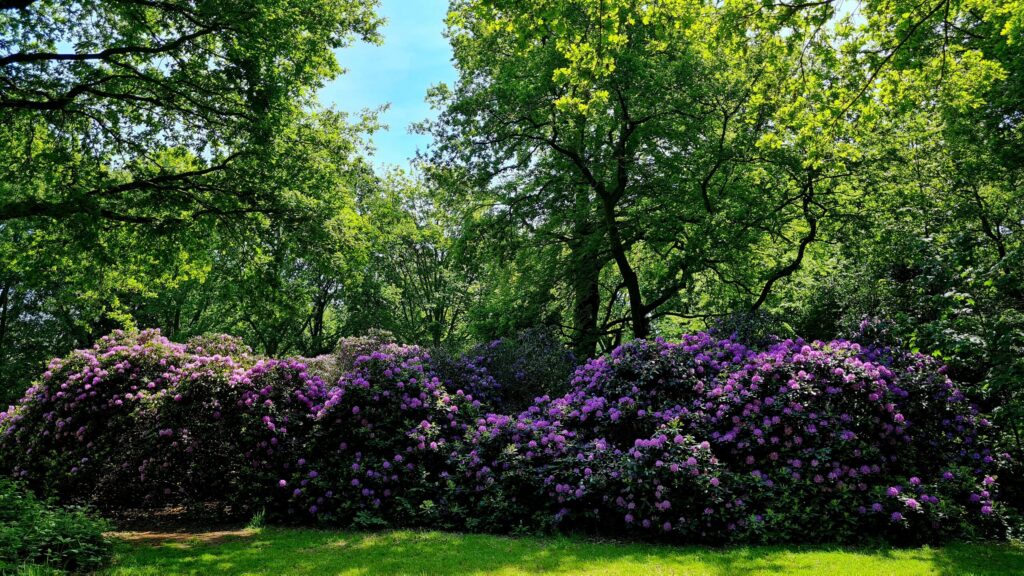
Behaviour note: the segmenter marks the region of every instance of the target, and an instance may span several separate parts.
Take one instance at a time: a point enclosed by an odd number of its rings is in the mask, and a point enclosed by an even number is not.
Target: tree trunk
[[[6,357],[5,344],[7,331],[9,311],[10,295],[11,286],[5,283],[0,291],[0,367],[4,366]]]
[[[573,351],[580,360],[594,357],[600,336],[598,324],[600,304],[600,290],[599,279],[601,266],[598,258],[594,257],[588,250],[574,247],[571,255],[572,263],[574,307],[573,312]]]
[[[330,287],[321,286],[315,298],[310,326],[310,346],[305,352],[307,356],[315,356],[325,351],[324,343],[325,321],[326,308],[327,308],[331,298]]]
[[[584,186],[579,186],[576,191],[576,212],[574,213],[572,235],[568,243],[573,296],[573,307],[572,324],[573,330],[572,349],[579,360],[595,357],[602,330],[599,328],[601,296],[600,291],[600,274],[605,262],[604,258],[600,255],[604,232],[602,226],[597,222],[591,208],[591,188]]]
[[[650,334],[650,323],[640,288],[638,276],[630,264],[617,222],[614,201],[605,195],[602,199],[604,219],[612,255],[621,276],[629,298],[630,314],[634,339],[647,339]]]

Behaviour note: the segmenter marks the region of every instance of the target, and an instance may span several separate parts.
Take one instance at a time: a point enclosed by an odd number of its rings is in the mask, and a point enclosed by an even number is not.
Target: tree
[[[453,252],[453,223],[440,208],[434,195],[425,185],[401,172],[392,172],[361,194],[358,209],[366,218],[365,240],[369,254],[360,275],[361,283],[346,301],[350,333],[361,333],[371,329],[387,329],[403,342],[436,346],[463,338],[466,311],[472,297],[473,274],[461,264]]]
[[[179,339],[210,330],[241,332],[265,352],[323,352],[336,340],[339,281],[360,250],[345,228],[359,225],[354,206],[356,190],[368,177],[361,139],[374,120],[356,121],[316,105],[315,89],[341,71],[333,51],[357,38],[376,42],[378,22],[372,0],[285,0],[270,2],[103,0],[72,2],[40,0],[0,6],[0,368],[0,393],[5,401],[24,389],[46,358],[87,344],[115,327],[158,326]],[[263,306],[253,306],[256,293],[266,298]]]
[[[828,2],[815,9],[764,8],[754,3],[633,2],[605,0],[511,3],[486,0],[453,1],[448,26],[460,79],[454,87],[439,85],[431,96],[443,113],[429,128],[439,143],[432,158],[435,165],[465,170],[486,193],[484,203],[548,237],[562,238],[571,256],[578,323],[590,322],[601,292],[594,289],[606,262],[613,264],[628,304],[628,323],[634,337],[648,337],[653,319],[671,316],[686,318],[710,315],[708,286],[725,287],[731,307],[741,300],[753,311],[762,306],[776,284],[797,270],[809,246],[823,235],[824,221],[845,191],[839,178],[862,159],[845,120],[862,110],[841,109],[842,97],[858,79],[837,65],[832,33],[821,25],[832,13]]]
[[[273,190],[231,187],[231,178],[223,177],[245,157],[262,154],[274,133],[292,123],[298,110],[311,102],[314,89],[341,71],[332,51],[358,37],[375,42],[379,20],[373,13],[374,0],[277,0],[272,2],[111,0],[53,2],[41,0],[6,4],[0,12],[0,123],[5,127],[0,174],[0,222],[29,218],[73,221],[84,227],[110,221],[159,227],[184,224],[194,217],[208,214],[229,217],[251,213],[275,214],[282,209]]]
[[[149,326],[164,326],[177,339],[213,330],[240,335],[262,353],[316,355],[330,350],[341,334],[344,292],[357,282],[355,274],[365,261],[368,247],[362,236],[368,232],[363,216],[357,212],[357,195],[377,182],[361,153],[361,134],[373,126],[365,124],[350,125],[346,115],[329,110],[309,115],[274,137],[273,161],[246,166],[245,177],[235,183],[240,186],[276,186],[288,199],[287,210],[275,218],[256,217],[232,226],[218,226],[212,220],[201,227],[208,233],[192,251],[203,263],[203,274],[193,281],[168,290],[133,313],[136,322]]]
[[[849,44],[849,57],[871,72],[862,99],[874,101],[887,137],[870,144],[884,160],[862,175],[859,186],[867,192],[855,225],[837,237],[838,243],[820,252],[800,278],[771,307],[794,322],[798,333],[811,337],[826,337],[849,330],[867,316],[884,318],[893,339],[942,359],[956,380],[970,386],[1004,428],[1006,449],[1024,455],[1020,351],[1024,336],[1024,243],[1024,200],[1020,185],[1024,176],[1024,37],[1020,28],[1020,4],[1015,2],[938,2],[865,4],[865,27]]]
[[[459,169],[451,170],[436,165],[428,168],[429,177],[440,191],[444,208],[462,222],[462,235],[457,238],[458,252],[466,266],[474,270],[481,284],[478,297],[469,311],[471,319],[469,329],[481,339],[489,340],[512,335],[540,324],[557,325],[573,343],[577,357],[592,357],[600,341],[614,327],[606,314],[602,317],[601,275],[611,258],[602,241],[602,230],[596,223],[592,205],[585,202],[571,202],[555,191],[574,184],[562,182],[562,175],[554,174],[539,182],[531,182],[528,176],[492,189]],[[577,194],[585,196],[587,188],[576,186]],[[516,190],[513,200],[504,191]]]

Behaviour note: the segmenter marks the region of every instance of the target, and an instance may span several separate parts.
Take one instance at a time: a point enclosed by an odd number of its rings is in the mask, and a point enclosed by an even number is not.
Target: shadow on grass
[[[414,574],[431,576],[453,574],[674,574],[724,576],[749,576],[765,574],[851,575],[872,574],[911,574],[996,576],[1024,574],[1024,550],[1009,546],[987,545],[956,545],[940,549],[884,550],[849,550],[821,547],[747,547],[716,550],[696,547],[674,547],[637,544],[607,544],[564,538],[515,538],[423,532],[354,533],[307,530],[266,529],[259,533],[208,544],[200,540],[165,542],[157,546],[121,543],[117,563],[110,573],[125,575],[224,574],[278,575],[345,574],[373,576]]]
[[[941,574],[951,576],[969,574],[982,576],[997,575],[1024,575],[1024,547],[1006,544],[977,545],[963,544],[952,544],[938,551],[935,555],[935,564]]]

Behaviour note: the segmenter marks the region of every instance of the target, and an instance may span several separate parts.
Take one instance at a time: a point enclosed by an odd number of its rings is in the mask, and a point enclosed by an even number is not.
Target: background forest
[[[851,335],[869,318],[882,339],[936,356],[992,410],[1005,435],[1003,448],[1024,457],[1024,10],[1017,0],[908,0],[824,1],[452,0],[446,27],[459,80],[435,86],[427,96],[439,115],[415,127],[434,141],[406,170],[374,171],[368,137],[379,125],[374,113],[350,114],[318,104],[315,90],[342,71],[333,51],[356,41],[381,42],[374,0],[83,0],[0,1],[0,406],[16,400],[52,357],[86,346],[116,328],[158,328],[175,342],[211,332],[238,335],[260,355],[313,357],[331,351],[340,337],[387,329],[400,342],[458,351],[531,329],[555,334],[582,360],[634,338],[667,338],[711,327],[755,345],[772,335],[827,339]]]

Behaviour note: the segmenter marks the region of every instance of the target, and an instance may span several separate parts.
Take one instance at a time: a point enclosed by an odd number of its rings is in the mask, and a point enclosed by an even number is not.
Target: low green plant
[[[261,529],[265,526],[265,522],[266,516],[265,509],[261,509],[255,513],[249,521],[246,526],[247,529],[256,530]]]
[[[11,480],[0,479],[0,573],[16,572],[24,573],[28,566],[37,565],[55,569],[73,571],[91,571],[106,565],[111,558],[112,546],[103,534],[109,527],[106,521],[92,516],[84,509],[55,507],[39,500]]]

